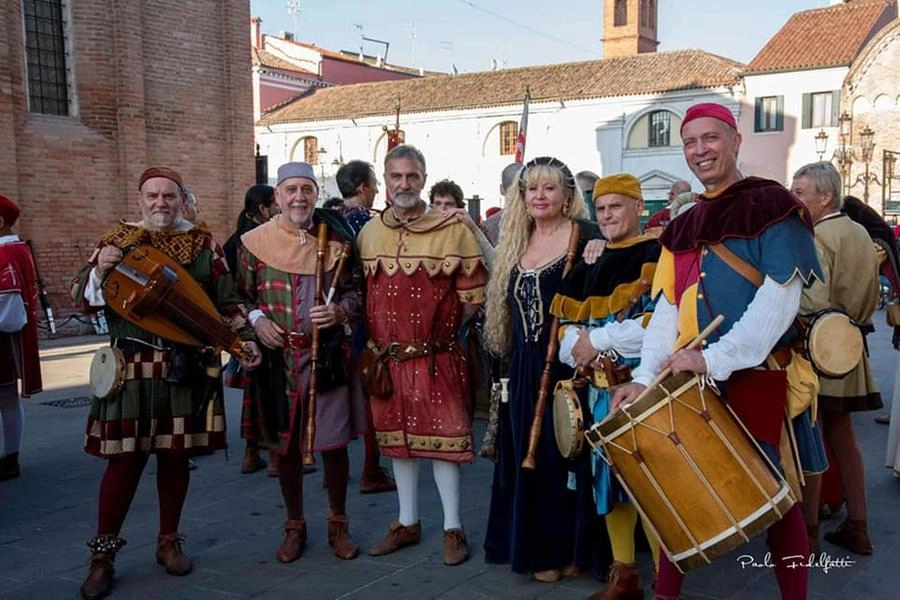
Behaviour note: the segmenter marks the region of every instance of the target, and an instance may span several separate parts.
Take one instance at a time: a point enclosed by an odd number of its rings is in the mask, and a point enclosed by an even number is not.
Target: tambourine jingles
[[[123,318],[154,334],[174,342],[194,346],[210,346],[226,350],[233,355],[243,357],[246,351],[243,343],[227,324],[203,289],[182,266],[166,255],[152,247],[142,245],[123,250],[123,260],[107,272],[102,283],[103,292],[108,306]]]

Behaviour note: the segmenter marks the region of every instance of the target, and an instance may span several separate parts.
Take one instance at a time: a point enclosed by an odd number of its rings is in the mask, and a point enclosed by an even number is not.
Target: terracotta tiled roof
[[[323,120],[394,114],[399,94],[402,113],[478,108],[521,103],[526,87],[530,87],[533,102],[568,100],[661,93],[682,90],[733,85],[738,83],[742,64],[699,50],[685,50],[665,53],[651,53],[592,61],[539,66],[447,76],[437,76],[396,81],[347,85],[315,90],[277,111],[273,111],[260,120],[261,125],[289,122]]]
[[[746,73],[795,70],[849,65],[871,37],[897,15],[897,5],[895,0],[853,0],[842,4],[795,13],[780,30],[762,49],[748,65]]]
[[[252,64],[260,66],[265,68],[291,72],[307,77],[318,78],[317,74],[300,67],[259,48],[252,48]]]

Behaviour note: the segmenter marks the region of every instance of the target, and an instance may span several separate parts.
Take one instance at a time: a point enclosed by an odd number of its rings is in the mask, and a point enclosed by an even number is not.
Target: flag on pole
[[[523,163],[526,141],[526,137],[528,121],[528,111],[531,98],[530,93],[530,87],[526,87],[525,96],[523,102],[523,111],[520,122],[517,136],[515,162],[518,163]]]

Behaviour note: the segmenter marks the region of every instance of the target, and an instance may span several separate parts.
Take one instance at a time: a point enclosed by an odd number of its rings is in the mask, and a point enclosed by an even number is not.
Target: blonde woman
[[[526,164],[508,191],[499,242],[488,285],[485,332],[488,348],[508,361],[510,382],[508,403],[501,406],[497,445],[498,461],[495,467],[490,512],[484,547],[487,562],[509,564],[515,573],[532,572],[538,581],[551,582],[590,565],[590,527],[579,519],[591,517],[590,468],[585,455],[573,460],[562,458],[554,440],[551,402],[547,402],[534,471],[520,467],[527,450],[529,432],[548,346],[551,323],[550,304],[560,285],[572,229],[581,228],[578,257],[587,241],[600,235],[595,225],[582,220],[586,209],[571,172],[563,162],[551,157],[539,157]],[[551,388],[556,380],[571,376],[571,370],[557,361],[553,366]]]

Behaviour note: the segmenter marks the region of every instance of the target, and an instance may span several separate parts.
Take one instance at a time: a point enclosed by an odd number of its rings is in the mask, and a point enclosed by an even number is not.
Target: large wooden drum
[[[612,414],[586,432],[586,437],[592,446],[601,452],[643,516],[652,526],[670,560],[683,571],[705,564],[747,542],[779,519],[796,501],[789,487],[731,411],[710,387],[701,389],[697,375],[682,373],[667,378],[649,389],[633,404]]]

